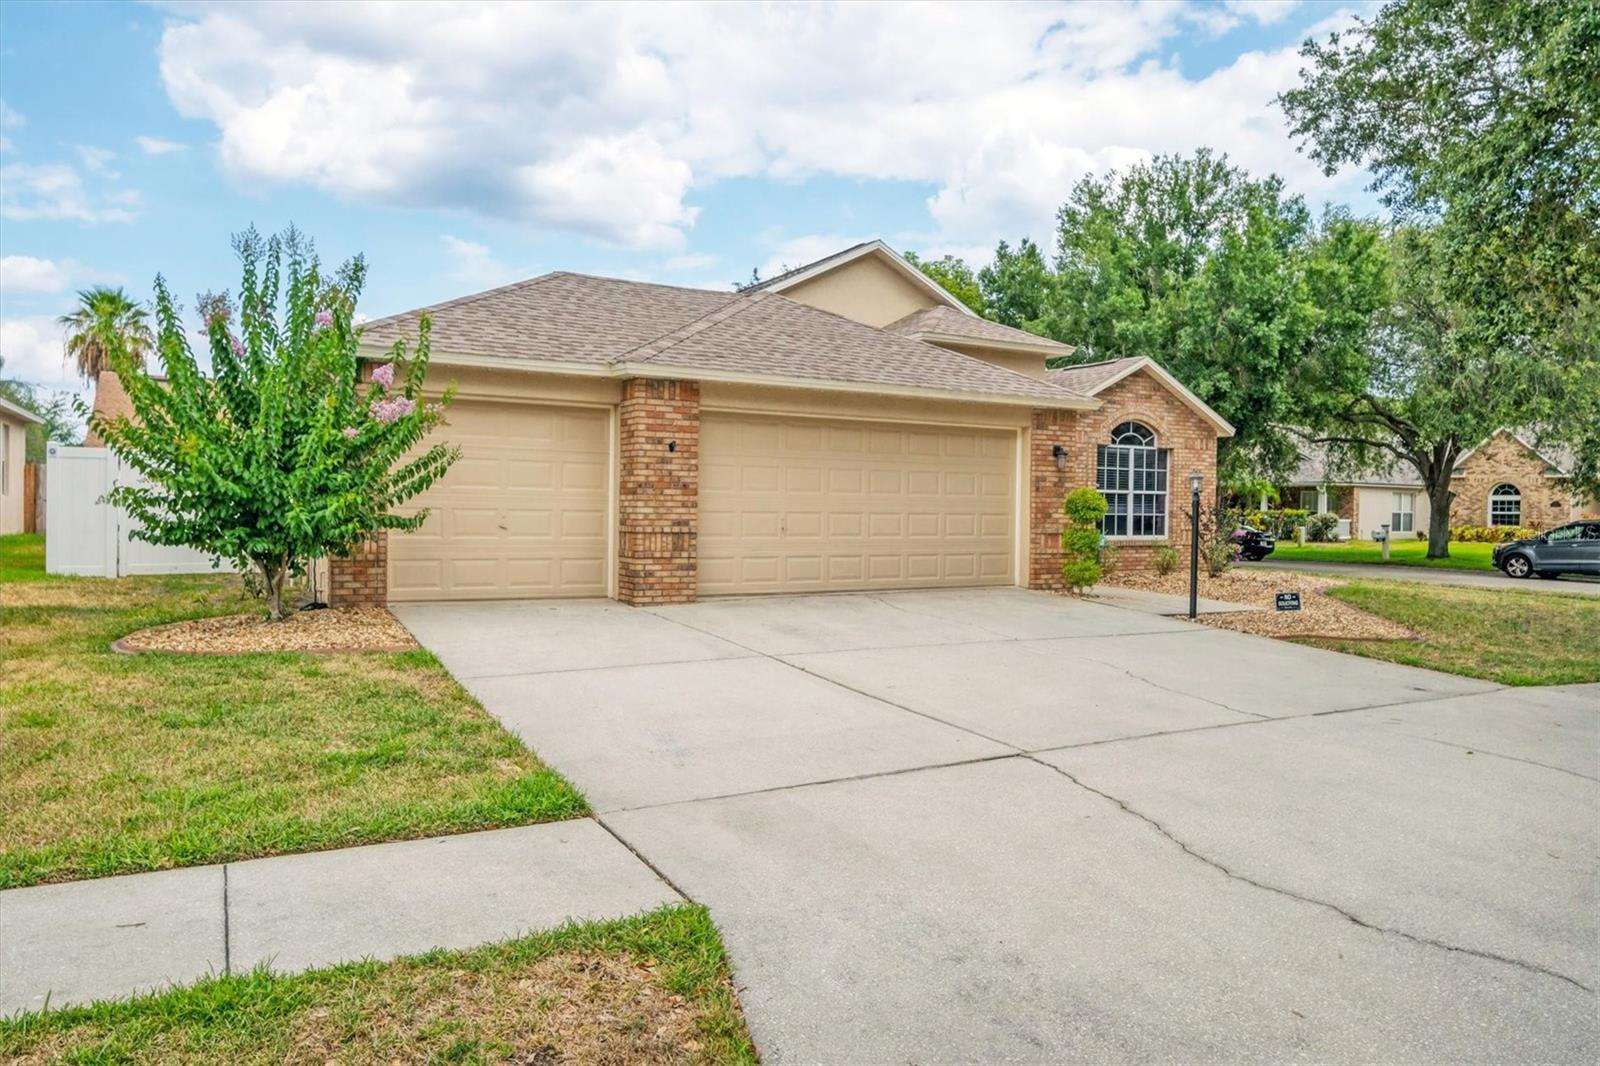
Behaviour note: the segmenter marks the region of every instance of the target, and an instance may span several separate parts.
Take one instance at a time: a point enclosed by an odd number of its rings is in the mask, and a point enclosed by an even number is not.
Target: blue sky
[[[1052,211],[1082,175],[1209,143],[1256,172],[1276,171],[1310,200],[1370,204],[1358,175],[1324,176],[1295,150],[1270,99],[1295,80],[1297,43],[1350,17],[1348,8],[1314,3],[753,6],[193,5],[10,3],[0,10],[0,348],[9,375],[72,388],[53,321],[87,284],[118,283],[143,300],[159,271],[187,304],[196,291],[235,284],[229,234],[249,224],[274,231],[292,221],[315,238],[325,261],[363,251],[372,266],[363,311],[376,317],[557,268],[715,288],[876,235],[903,249],[984,259],[998,239],[1030,235],[1048,245]]]

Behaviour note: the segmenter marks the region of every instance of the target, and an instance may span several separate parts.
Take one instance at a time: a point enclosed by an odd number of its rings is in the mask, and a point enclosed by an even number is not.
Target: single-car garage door
[[[701,594],[720,594],[1009,584],[1013,581],[1015,542],[1015,433],[1010,431],[877,423],[768,418],[705,413],[701,424],[698,583]]]
[[[609,416],[606,410],[460,400],[451,407],[439,438],[461,448],[462,455],[445,476],[416,501],[431,512],[418,532],[391,535],[389,546],[389,591],[391,600],[604,596],[606,592],[609,438]]]

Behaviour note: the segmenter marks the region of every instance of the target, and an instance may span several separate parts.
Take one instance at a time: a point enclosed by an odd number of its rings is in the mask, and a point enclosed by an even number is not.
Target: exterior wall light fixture
[[[1061,444],[1058,443],[1052,446],[1052,455],[1057,471],[1065,471],[1067,464],[1067,449]]]

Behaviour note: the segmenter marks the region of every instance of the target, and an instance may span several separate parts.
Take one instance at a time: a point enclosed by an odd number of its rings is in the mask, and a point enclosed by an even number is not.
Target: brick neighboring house
[[[1107,529],[1127,565],[1139,565],[1162,543],[1187,543],[1188,475],[1197,470],[1214,492],[1217,442],[1233,428],[1150,359],[1132,359],[1049,372],[1045,364],[1072,347],[981,319],[882,242],[873,240],[734,294],[558,272],[365,324],[362,358],[381,362],[395,341],[413,341],[423,310],[433,317],[431,382],[459,390],[438,437],[462,448],[462,458],[414,504],[430,512],[419,531],[387,535],[354,558],[329,564],[329,600],[336,604],[535,597],[611,597],[630,604],[678,603],[708,595],[1007,585],[1060,587],[1060,503],[1071,488],[1100,485],[1113,501]]]
[[[1518,525],[1541,529],[1579,518],[1595,505],[1576,491],[1571,480],[1572,457],[1562,452],[1535,449],[1529,435],[1503,428],[1476,447],[1463,452],[1453,469],[1451,526]],[[1355,474],[1331,469],[1323,452],[1313,446],[1307,450],[1297,471],[1279,487],[1281,505],[1318,512],[1333,511],[1349,524],[1341,524],[1341,535],[1368,538],[1386,522],[1394,533],[1428,533],[1429,503],[1421,480],[1407,464],[1397,462],[1384,470]]]

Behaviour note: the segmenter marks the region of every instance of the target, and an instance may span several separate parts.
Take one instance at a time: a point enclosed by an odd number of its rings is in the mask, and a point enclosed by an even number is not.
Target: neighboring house
[[[1583,516],[1586,504],[1571,482],[1572,457],[1562,452],[1536,450],[1528,435],[1504,428],[1459,457],[1453,470],[1451,525],[1550,527]],[[1314,513],[1332,511],[1341,517],[1341,534],[1367,538],[1387,522],[1392,532],[1425,534],[1429,528],[1429,503],[1422,481],[1409,464],[1399,462],[1376,472],[1350,474],[1329,466],[1324,449],[1308,445],[1298,470],[1280,486],[1280,501],[1283,507],[1301,507]]]
[[[43,424],[43,419],[27,409],[0,396],[0,535],[24,532],[25,507],[24,498],[27,429],[30,425]]]
[[[1161,544],[1187,542],[1188,474],[1197,470],[1214,492],[1217,439],[1233,428],[1147,358],[1047,372],[1045,360],[1070,354],[1070,347],[981,319],[880,241],[864,243],[739,293],[689,289],[558,272],[366,324],[362,356],[381,361],[394,341],[414,339],[422,309],[432,316],[433,384],[459,386],[441,438],[462,448],[462,459],[416,503],[431,510],[420,531],[382,537],[356,557],[330,566],[330,601],[343,603],[606,595],[632,604],[686,602],[705,595],[991,585],[1060,588],[1062,497],[1074,487],[1101,485],[1113,502],[1107,530],[1134,566]]]

